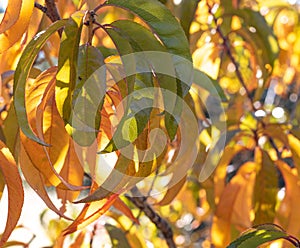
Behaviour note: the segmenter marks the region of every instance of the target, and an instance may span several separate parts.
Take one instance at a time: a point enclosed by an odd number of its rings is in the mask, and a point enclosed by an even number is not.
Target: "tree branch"
[[[131,191],[133,195],[137,196],[136,197],[132,197],[127,195],[126,196],[133,204],[143,212],[144,212],[147,217],[152,221],[161,232],[163,235],[169,248],[176,248],[175,241],[174,243],[173,236],[173,232],[170,226],[167,221],[154,211],[154,210],[147,202],[147,197],[143,196],[140,192],[135,186]]]
[[[55,4],[54,0],[45,0],[46,5],[47,9],[46,15],[49,17],[52,22],[54,22],[61,19]]]
[[[216,30],[218,34],[219,34],[223,41],[223,45],[224,45],[226,51],[229,58],[235,67],[236,69],[236,75],[240,83],[245,90],[248,100],[250,101],[252,110],[255,110],[252,98],[244,80],[240,70],[238,62],[235,59],[232,53],[231,54],[230,46],[228,38],[224,35],[219,25],[218,24],[218,19],[217,19],[212,11],[212,6],[208,5],[210,4],[208,2],[207,4],[209,11],[209,13],[212,15],[214,22],[216,26]]]
[[[38,3],[34,3],[34,7],[35,7],[40,10],[44,13],[45,13],[48,18],[53,22],[55,22],[61,19],[55,4],[54,0],[45,0],[45,2],[46,6],[42,6],[42,5]],[[58,30],[58,32],[61,37],[62,31],[62,29]]]

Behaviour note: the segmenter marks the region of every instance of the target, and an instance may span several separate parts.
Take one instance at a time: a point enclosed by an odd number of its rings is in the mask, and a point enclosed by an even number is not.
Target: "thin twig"
[[[40,4],[35,2],[34,5],[34,7],[40,10],[44,13],[48,12],[47,11],[47,7],[43,6]]]
[[[137,187],[134,187],[131,191],[134,196],[136,197],[132,197],[127,195],[125,196],[138,208],[143,212],[144,212],[147,217],[152,221],[161,232],[163,235],[169,248],[177,248],[173,239],[173,232],[170,226],[167,221],[154,211],[154,210],[147,202],[147,197],[143,196],[140,192]]]
[[[53,22],[55,22],[61,19],[56,6],[54,0],[45,0],[45,2],[46,6],[42,6],[42,5],[38,3],[34,3],[34,7],[35,7],[40,10],[44,13],[45,13],[48,18]],[[61,28],[58,32],[61,37],[62,34],[62,30]]]
[[[223,33],[220,27],[220,25],[218,25],[218,19],[217,19],[212,11],[212,7],[208,2],[207,4],[209,11],[209,12],[213,18],[214,22],[216,26],[216,30],[218,34],[219,34],[223,41],[223,45],[224,45],[226,51],[229,58],[235,67],[235,69],[236,75],[240,83],[245,90],[248,100],[250,101],[252,110],[254,110],[255,109],[251,95],[247,87],[240,70],[238,62],[235,59],[232,53],[231,53],[229,40],[228,39]]]
[[[47,9],[46,15],[49,17],[52,22],[54,22],[61,19],[55,4],[54,0],[45,0],[45,2]]]

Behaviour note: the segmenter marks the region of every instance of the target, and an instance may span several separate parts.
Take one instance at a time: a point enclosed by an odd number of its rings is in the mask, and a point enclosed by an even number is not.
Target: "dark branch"
[[[47,7],[43,6],[42,5],[38,3],[34,3],[34,7],[40,10],[44,13],[48,12],[47,11]]]
[[[54,22],[61,19],[55,4],[54,0],[45,0],[45,2],[47,9],[46,15],[49,17],[52,22]]]
[[[54,0],[45,0],[45,2],[46,6],[42,6],[42,5],[38,3],[34,3],[34,7],[35,7],[40,10],[44,13],[45,13],[48,18],[53,22],[55,22],[61,19],[55,4]],[[62,31],[62,29],[58,30],[58,32],[61,37]]]
[[[245,90],[247,97],[251,104],[251,108],[255,110],[254,105],[252,99],[252,98],[244,80],[240,70],[238,62],[235,59],[230,49],[230,44],[228,39],[223,33],[219,25],[218,24],[218,19],[217,19],[212,11],[212,6],[210,6],[207,2],[208,10],[209,8],[209,13],[212,15],[214,22],[216,26],[216,30],[218,34],[219,34],[223,41],[223,44],[227,53],[228,56],[235,67],[236,71],[236,75],[240,83]]]
[[[147,197],[143,196],[142,195],[136,187],[134,187],[131,191],[133,195],[137,196],[136,197],[132,197],[127,195],[126,196],[133,204],[143,212],[144,212],[147,217],[152,221],[161,232],[163,235],[169,248],[176,248],[176,246],[173,239],[173,232],[167,221],[154,211],[154,210],[147,202]]]

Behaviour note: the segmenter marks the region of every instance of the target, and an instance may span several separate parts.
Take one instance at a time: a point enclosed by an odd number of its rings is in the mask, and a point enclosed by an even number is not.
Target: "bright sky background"
[[[8,0],[0,0],[0,9],[2,9],[6,8]]]

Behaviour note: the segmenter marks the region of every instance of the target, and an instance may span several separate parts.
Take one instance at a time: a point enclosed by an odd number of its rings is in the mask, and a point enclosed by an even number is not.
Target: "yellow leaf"
[[[8,213],[6,225],[5,229],[1,237],[0,243],[0,247],[2,247],[9,237],[14,228],[15,228],[20,217],[24,200],[24,195],[22,183],[17,166],[12,155],[9,150],[1,140],[0,143],[0,169],[3,176],[5,180],[8,190]]]
[[[22,3],[22,0],[11,0],[9,1],[8,2],[7,7],[0,25],[0,34],[4,32],[8,29],[14,24],[15,24],[19,17],[20,12]]]
[[[247,162],[239,168],[237,173],[226,186],[221,196],[219,203],[217,207],[213,224],[212,229],[213,234],[212,239],[213,242],[216,247],[224,247],[220,244],[227,244],[230,240],[231,229],[230,228],[231,224],[236,225],[239,230],[243,231],[251,226],[252,220],[251,222],[252,199],[255,180],[255,173],[257,165],[253,162]],[[228,227],[227,229],[220,229],[220,225]]]
[[[234,145],[233,147],[229,146],[225,147],[225,149],[217,167],[215,173],[214,177],[215,189],[215,202],[218,203],[222,193],[225,187],[225,180],[227,167],[228,165],[236,154],[245,149],[245,147],[238,145]]]
[[[69,148],[69,136],[65,130],[63,121],[59,115],[55,105],[54,97],[55,77],[56,68],[52,67],[40,75],[35,81],[32,87],[28,91],[26,98],[26,107],[28,115],[28,119],[31,127],[38,137],[52,145],[47,148],[27,138],[22,132],[20,133],[21,141],[32,163],[45,177],[53,186],[58,186],[63,180],[58,174],[61,170],[64,164],[64,161]]]
[[[23,35],[25,32],[29,24],[32,13],[34,6],[34,0],[23,0],[22,2],[22,6],[20,12],[19,18],[18,19],[9,29],[2,33],[0,33],[0,45],[1,43],[0,49],[0,53],[2,53],[8,49],[13,45],[19,40],[20,40]]]

